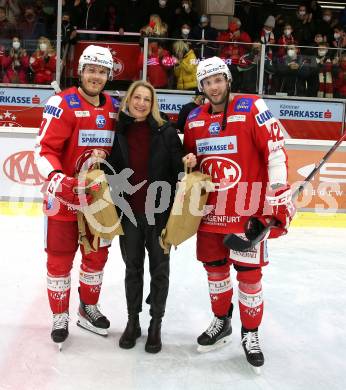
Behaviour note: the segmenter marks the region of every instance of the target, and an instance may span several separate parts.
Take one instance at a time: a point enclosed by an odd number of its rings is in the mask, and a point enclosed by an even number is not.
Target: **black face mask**
[[[62,23],[62,25],[66,27],[68,25],[69,25],[70,22],[65,20],[63,20]]]

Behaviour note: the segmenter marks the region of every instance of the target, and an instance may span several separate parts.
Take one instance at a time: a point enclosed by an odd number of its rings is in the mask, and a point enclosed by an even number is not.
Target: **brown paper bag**
[[[169,252],[171,245],[177,246],[191,237],[197,232],[200,222],[203,216],[203,209],[207,201],[209,193],[214,190],[211,176],[203,174],[199,171],[187,172],[185,167],[185,175],[182,180],[178,183],[178,187],[168,221],[159,238],[160,246],[164,249],[165,253]]]
[[[82,211],[78,211],[78,217],[79,239],[80,243],[84,246],[86,253],[90,253],[90,251],[97,251],[99,246],[99,239],[110,241],[117,235],[124,235],[123,230],[115,207],[111,198],[109,187],[106,177],[103,171],[99,169],[93,169],[86,173],[85,178],[87,185],[87,193],[91,194],[93,198],[91,204],[82,208]],[[89,240],[86,230],[86,226],[93,237],[92,244]],[[97,184],[101,187],[96,192],[93,188]]]

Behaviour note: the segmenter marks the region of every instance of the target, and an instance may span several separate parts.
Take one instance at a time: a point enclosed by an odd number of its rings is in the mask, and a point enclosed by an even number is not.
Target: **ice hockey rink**
[[[238,309],[234,312],[232,343],[216,351],[200,355],[196,350],[196,338],[209,324],[212,318],[209,301],[206,275],[201,265],[195,260],[194,239],[190,240],[171,253],[171,286],[162,330],[163,352],[153,355],[144,352],[144,348],[149,320],[148,307],[145,303],[141,314],[142,336],[133,350],[123,350],[118,347],[118,341],[126,322],[126,309],[123,282],[124,268],[116,239],[113,245],[105,272],[101,301],[102,310],[111,321],[109,336],[105,338],[90,333],[76,326],[78,268],[80,259],[76,256],[73,277],[70,313],[70,335],[61,353],[50,338],[51,316],[46,295],[46,282],[45,257],[43,249],[43,216],[10,216],[0,215],[1,252],[0,273],[1,294],[0,337],[0,390],[151,389],[241,390],[270,389],[290,390],[297,389],[345,390],[346,312],[346,228],[292,228],[287,236],[269,242],[270,265],[264,270],[263,280],[265,304],[264,320],[260,330],[260,342],[266,361],[259,377],[247,365],[240,343],[240,326]],[[145,294],[150,284],[146,274]]]

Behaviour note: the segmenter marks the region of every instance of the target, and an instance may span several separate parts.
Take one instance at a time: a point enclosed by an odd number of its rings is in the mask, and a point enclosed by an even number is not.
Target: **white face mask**
[[[47,49],[47,44],[45,43],[40,43],[39,47],[41,51],[45,52]]]
[[[190,29],[186,28],[184,28],[181,30],[183,35],[188,35],[190,31]]]
[[[299,11],[298,13],[299,17],[300,15],[301,17],[306,15],[306,12],[304,11]]]
[[[188,3],[185,3],[181,6],[186,10],[188,10],[190,8]]]
[[[331,20],[331,16],[329,15],[325,15],[324,14],[323,19],[325,22],[329,22]]]
[[[161,6],[165,6],[167,2],[166,0],[159,0],[159,5]]]
[[[320,49],[319,51],[318,49],[318,55],[321,57],[325,56],[327,54],[327,50]]]
[[[12,45],[13,47],[13,49],[18,50],[20,47],[20,42],[18,41],[14,41]]]
[[[341,33],[334,33],[334,37],[337,41],[339,39],[341,35],[339,34]]]
[[[285,29],[284,32],[285,35],[287,36],[291,35],[292,31],[291,29]]]
[[[290,57],[295,57],[296,53],[295,50],[291,49],[290,48],[287,52],[287,55]]]

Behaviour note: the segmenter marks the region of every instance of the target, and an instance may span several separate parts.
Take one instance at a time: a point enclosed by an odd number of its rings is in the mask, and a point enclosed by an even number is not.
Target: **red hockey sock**
[[[220,317],[227,316],[228,312],[230,308],[233,291],[232,284],[230,277],[230,268],[229,264],[217,267],[213,267],[206,264],[205,268],[207,271],[208,275],[209,291],[212,309],[214,315]]]
[[[70,289],[71,283],[71,279],[69,274],[64,276],[52,276],[48,274],[47,277],[47,288],[48,296],[50,307],[53,313],[53,314],[62,313],[69,310],[69,306]]]
[[[260,281],[254,284],[249,284],[242,282],[239,283],[239,289],[238,293],[239,301],[239,306],[241,322],[244,327],[249,330],[257,328],[261,323],[262,318],[263,314],[263,298],[261,282]]]
[[[79,292],[81,301],[86,304],[90,305],[94,305],[98,303],[101,288],[103,275],[103,271],[94,271],[82,264],[80,270],[80,287]]]

